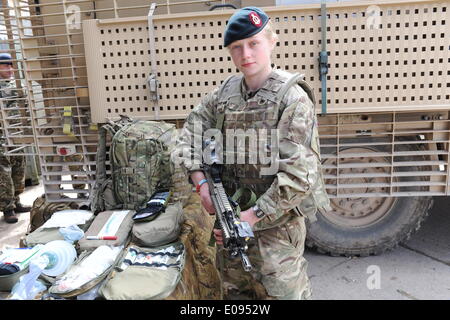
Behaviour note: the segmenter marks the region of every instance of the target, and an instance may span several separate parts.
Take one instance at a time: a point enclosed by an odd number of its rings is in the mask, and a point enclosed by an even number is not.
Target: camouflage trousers
[[[248,250],[249,258],[254,268],[250,273],[243,270],[241,258],[230,258],[226,250],[218,249],[217,254],[217,262],[223,281],[225,299],[259,299],[298,300],[309,299],[311,295],[310,282],[306,272],[307,262],[303,256],[306,231],[304,217],[295,217],[284,225],[261,231],[255,231],[255,243],[250,245]]]
[[[0,211],[11,210],[15,209],[16,205],[19,201],[19,195],[24,191],[25,185],[25,164],[26,166],[25,156],[18,155],[12,156],[6,156],[0,152]]]

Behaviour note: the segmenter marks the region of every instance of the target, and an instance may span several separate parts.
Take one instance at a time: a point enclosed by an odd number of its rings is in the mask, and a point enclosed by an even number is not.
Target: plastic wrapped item
[[[67,241],[59,240],[55,240],[44,245],[30,261],[29,272],[20,278],[19,282],[15,284],[11,292],[12,293],[11,300],[32,300],[40,292],[46,290],[46,286],[41,282],[36,280],[42,274],[49,276],[57,276],[65,272],[74,261],[77,255],[74,246]]]
[[[46,286],[41,282],[37,280],[37,279],[48,264],[48,260],[46,256],[41,256],[30,261],[29,272],[20,278],[19,282],[12,288],[10,300],[31,300],[35,298],[37,294],[41,292],[46,290]]]
[[[38,245],[32,248],[14,248],[6,249],[0,256],[0,291],[6,291],[10,292],[15,284],[19,282],[20,278],[29,272],[29,264],[31,260],[38,252],[43,245]]]
[[[4,264],[5,266],[10,265],[16,266],[20,269],[16,271],[25,269],[29,264],[31,259],[42,247],[42,245],[38,245],[32,248],[14,248],[6,249],[0,256],[0,264]]]
[[[113,247],[104,245],[96,249],[88,256],[81,261],[78,265],[74,265],[66,274],[56,281],[51,291],[60,293],[71,292],[81,288],[86,284],[102,275],[105,271],[113,265],[118,255],[121,251],[123,247]]]
[[[70,225],[72,226],[64,227],[60,228],[59,231],[64,238],[64,240],[70,243],[74,243],[74,242],[78,241],[84,237],[84,231],[81,229],[76,225]]]
[[[72,244],[66,241],[62,240],[56,240],[48,243],[43,246],[40,252],[40,256],[45,256],[48,260],[48,264],[42,272],[46,275],[54,277],[64,273],[77,257],[76,251]]]
[[[72,225],[82,225],[84,224],[93,217],[93,212],[86,210],[61,210],[63,211],[58,211],[53,214],[50,219],[45,222],[41,227],[42,229],[68,227]]]

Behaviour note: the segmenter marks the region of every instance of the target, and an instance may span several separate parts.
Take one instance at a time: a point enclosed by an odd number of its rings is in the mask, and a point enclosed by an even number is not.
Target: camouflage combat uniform
[[[249,246],[249,258],[255,268],[251,273],[244,272],[239,259],[218,259],[223,278],[225,292],[236,289],[243,293],[248,290],[250,298],[307,299],[312,295],[306,271],[307,263],[303,256],[306,231],[305,224],[305,216],[314,220],[317,209],[326,211],[330,209],[328,197],[325,190],[321,169],[317,125],[312,92],[307,93],[296,81],[292,84],[293,75],[284,71],[274,69],[262,87],[256,92],[248,92],[242,75],[230,77],[219,87],[205,97],[202,101],[190,114],[186,121],[177,151],[178,159],[189,173],[201,169],[201,157],[195,149],[195,143],[199,141],[206,130],[217,127],[222,129],[224,148],[223,154],[237,156],[239,152],[229,149],[227,135],[236,130],[266,129],[266,137],[257,136],[258,144],[274,150],[277,157],[271,162],[278,162],[278,168],[273,174],[261,175],[262,169],[270,167],[270,163],[265,165],[248,162],[255,146],[251,147],[245,143],[245,164],[227,163],[228,157],[223,157],[224,162],[222,178],[225,189],[230,196],[239,188],[244,187],[251,189],[257,196],[256,204],[267,215],[252,227],[255,232],[256,243]],[[217,120],[220,114],[225,114],[222,126],[217,126]],[[273,146],[273,139],[269,136],[275,131],[277,135],[275,140],[279,146]],[[244,199],[239,204],[244,204],[248,200]],[[196,130],[196,126],[201,126],[201,130]]]
[[[3,146],[0,146],[0,188],[3,192],[0,192],[0,211],[11,210],[15,209],[17,204],[19,204],[19,195],[24,191],[25,185],[25,168],[26,164],[25,157],[20,155],[10,156],[5,155],[6,151]],[[2,105],[8,116],[19,115],[18,110],[13,110],[17,105],[16,101],[13,99],[18,97],[14,80],[0,80],[0,98],[2,98]],[[14,124],[14,122],[18,122],[21,120],[8,120],[9,124]],[[3,137],[4,135],[3,129],[0,126],[0,136]],[[2,141],[0,145],[4,142]]]

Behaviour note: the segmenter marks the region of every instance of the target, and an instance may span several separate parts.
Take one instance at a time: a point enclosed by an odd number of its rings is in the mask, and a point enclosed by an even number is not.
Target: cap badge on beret
[[[255,7],[247,7],[240,9],[233,14],[228,21],[226,28],[224,32],[224,47],[226,47],[230,44],[235,41],[244,39],[249,38],[262,31],[269,21],[270,18],[267,15],[262,9]]]
[[[255,12],[253,11],[249,13],[250,22],[258,28],[262,26],[262,21],[258,14]]]

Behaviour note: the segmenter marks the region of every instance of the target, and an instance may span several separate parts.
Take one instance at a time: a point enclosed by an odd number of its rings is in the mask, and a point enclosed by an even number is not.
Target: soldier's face
[[[5,64],[0,64],[0,78],[5,79],[10,79],[13,77],[14,71],[13,73],[13,68],[11,65]]]
[[[251,77],[270,72],[271,68],[271,53],[275,45],[276,41],[268,37],[265,31],[262,31],[257,34],[249,38],[235,41],[229,45],[229,51],[235,65],[244,75],[244,77]]]

